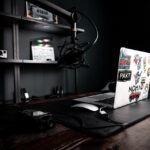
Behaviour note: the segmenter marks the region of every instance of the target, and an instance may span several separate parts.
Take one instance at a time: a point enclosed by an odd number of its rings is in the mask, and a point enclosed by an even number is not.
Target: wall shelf
[[[13,15],[6,13],[0,12],[0,16],[1,20],[3,20],[2,22],[3,24],[8,23],[12,23],[10,22],[17,23],[18,23],[25,28],[32,30],[40,31],[44,32],[53,33],[57,34],[70,35],[71,31],[71,30],[70,26],[59,24],[50,23],[39,21],[34,19],[21,16]],[[85,32],[85,30],[80,28],[77,28],[77,32],[80,33]]]
[[[1,12],[0,11],[0,15],[1,23],[3,23],[7,22],[5,23],[11,22],[9,23],[14,22],[15,23],[16,21],[16,23],[20,21],[21,20],[21,16],[13,15],[7,13]],[[4,21],[5,22],[3,22],[3,21]]]
[[[41,64],[54,65],[58,64],[58,62],[56,61],[38,61],[30,60],[26,60],[22,59],[24,60],[20,59],[18,60],[16,59],[0,59],[0,64]]]
[[[22,64],[41,64],[54,65],[58,64],[58,62],[56,61],[41,61],[27,60],[22,60]]]
[[[12,59],[0,59],[0,64],[21,64],[22,62],[22,60]]]
[[[29,29],[30,29],[38,31],[54,33],[57,34],[55,33],[59,34],[68,35],[71,33],[71,29],[70,26],[60,24],[56,24],[50,23],[52,24],[45,22],[43,22],[29,18],[25,17],[21,17],[22,19],[22,24],[20,24]],[[77,28],[77,32],[80,33],[84,32],[86,30],[79,28]]]

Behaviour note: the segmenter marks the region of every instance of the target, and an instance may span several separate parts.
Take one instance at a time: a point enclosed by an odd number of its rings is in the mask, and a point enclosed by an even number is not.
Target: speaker
[[[0,58],[7,58],[7,50],[0,50]]]

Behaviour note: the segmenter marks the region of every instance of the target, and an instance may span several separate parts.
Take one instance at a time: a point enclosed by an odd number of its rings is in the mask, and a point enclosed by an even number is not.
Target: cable
[[[91,47],[91,46],[95,45],[95,44],[98,40],[99,36],[99,32],[97,27],[95,23],[92,19],[82,12],[78,11],[79,13],[80,14],[86,18],[91,24],[95,30],[96,34],[96,35],[95,39],[91,42],[89,42],[91,43],[87,45],[89,45],[85,50],[85,51]]]
[[[79,11],[76,11],[80,14],[86,18],[90,23],[93,27],[96,33],[96,35],[93,41],[90,42],[78,43],[78,38],[72,38],[72,41],[69,43],[66,42],[66,40],[60,48],[59,61],[58,59],[59,64],[63,66],[63,65],[66,66],[70,65],[78,67],[83,64],[85,63],[84,53],[98,41],[99,35],[98,29],[96,25],[93,20],[83,13]]]
[[[109,115],[104,109],[109,108],[105,106],[103,107],[101,107],[98,112],[98,117],[100,117],[102,119],[111,123],[114,123],[116,125],[122,125],[120,126],[124,125],[123,126],[128,124],[119,122],[116,121],[111,119]]]

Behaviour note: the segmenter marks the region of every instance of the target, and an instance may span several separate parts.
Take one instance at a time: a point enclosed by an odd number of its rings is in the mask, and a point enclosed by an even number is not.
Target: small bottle
[[[60,90],[58,86],[56,88],[56,96],[59,97],[60,95]]]
[[[60,91],[59,89],[60,95],[60,97],[62,97],[64,93],[62,86],[60,86]]]

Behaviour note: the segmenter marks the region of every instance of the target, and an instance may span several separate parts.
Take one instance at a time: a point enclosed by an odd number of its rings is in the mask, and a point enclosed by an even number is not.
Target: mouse
[[[100,108],[95,105],[87,103],[80,103],[76,104],[70,107],[73,108],[80,108],[84,110],[94,111],[98,111],[99,109]]]

